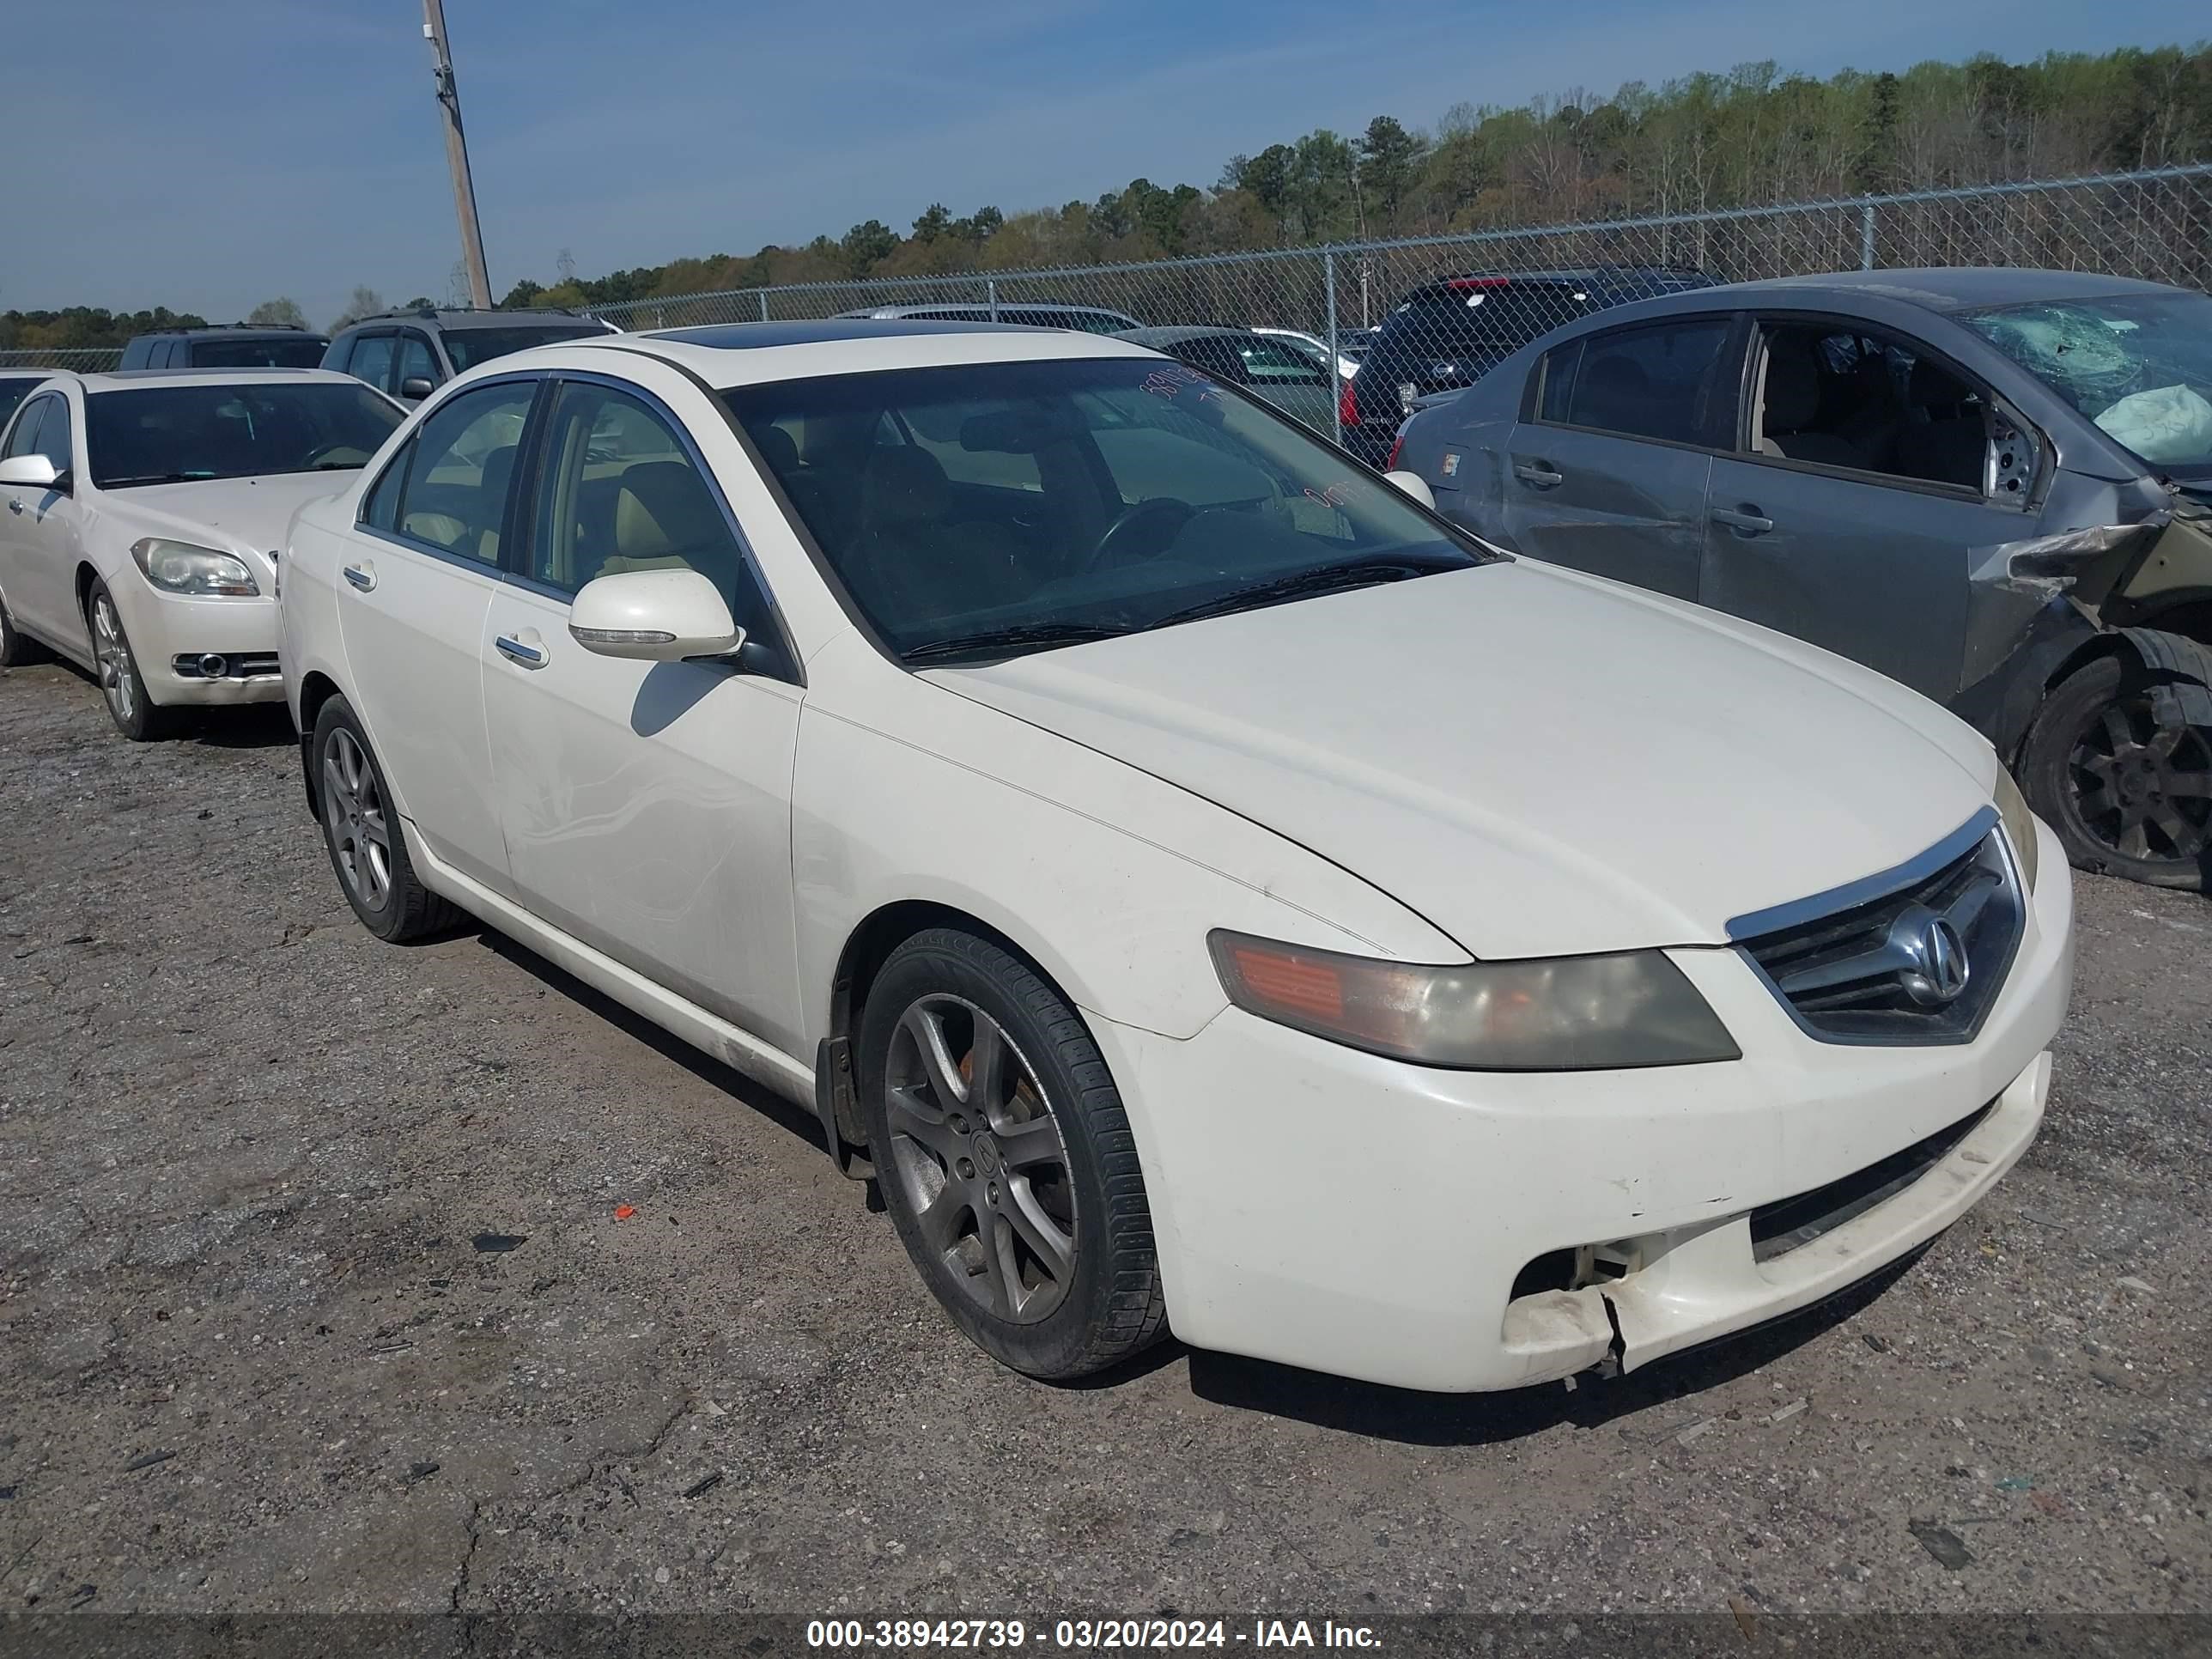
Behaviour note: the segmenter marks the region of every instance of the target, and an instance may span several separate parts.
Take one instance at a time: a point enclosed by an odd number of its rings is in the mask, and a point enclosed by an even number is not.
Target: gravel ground
[[[376,944],[345,909],[301,799],[283,713],[155,747],[121,742],[82,675],[46,665],[0,676],[0,1608],[222,1611],[722,1609],[813,1613],[1515,1610],[2212,1611],[2205,1194],[2212,1177],[2212,904],[2081,877],[2079,981],[2045,1135],[1993,1198],[1899,1273],[1808,1318],[1606,1385],[1464,1399],[1407,1395],[1168,1346],[1094,1387],[1054,1389],[999,1370],[938,1316],[884,1219],[821,1156],[813,1125],[496,936],[475,931],[413,949]]]

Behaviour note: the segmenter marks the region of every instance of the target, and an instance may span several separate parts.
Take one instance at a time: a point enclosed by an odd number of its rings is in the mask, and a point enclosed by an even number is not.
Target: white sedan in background
[[[2071,892],[2063,861],[1981,738],[1929,702],[1846,661],[1710,612],[1483,547],[1265,405],[1139,347],[1064,331],[837,320],[708,328],[545,348],[501,361],[442,388],[345,494],[301,510],[285,562],[283,658],[313,800],[343,890],[368,928],[398,940],[471,913],[710,1054],[815,1109],[840,1167],[874,1177],[920,1274],[962,1331],[1009,1365],[1049,1378],[1108,1367],[1159,1336],[1414,1388],[1472,1391],[1626,1367],[1801,1308],[1897,1260],[1966,1212],[2025,1151],[2040,1122],[2070,980]]]
[[[276,556],[286,524],[302,502],[343,488],[404,416],[400,405],[346,376],[314,370],[141,371],[52,377],[21,401],[0,436],[0,666],[40,644],[97,673],[110,715],[125,736],[143,741],[166,734],[185,707],[278,701],[283,694],[276,664]]]

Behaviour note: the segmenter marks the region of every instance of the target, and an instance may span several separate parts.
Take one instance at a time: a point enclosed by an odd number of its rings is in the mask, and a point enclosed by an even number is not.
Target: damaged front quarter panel
[[[2212,507],[2148,477],[2120,483],[2061,472],[2055,482],[2041,521],[2074,521],[2083,527],[1972,549],[1969,553],[1969,599],[1960,693],[1952,705],[2008,755],[2016,745],[2051,680],[2089,640],[2148,622],[2179,605],[2212,600]]]

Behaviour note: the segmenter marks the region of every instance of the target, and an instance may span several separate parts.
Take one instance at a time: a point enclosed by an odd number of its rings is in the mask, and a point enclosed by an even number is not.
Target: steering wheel
[[[1119,564],[1134,563],[1158,556],[1195,514],[1196,509],[1181,500],[1155,496],[1140,501],[1121,513],[1100,536],[1084,569],[1085,575]]]

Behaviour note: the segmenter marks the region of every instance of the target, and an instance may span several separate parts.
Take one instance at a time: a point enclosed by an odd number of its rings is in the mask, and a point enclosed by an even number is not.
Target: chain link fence
[[[118,368],[123,354],[122,347],[107,348],[80,348],[0,349],[0,371],[31,369],[68,370],[86,374],[97,373]]]
[[[1218,255],[1148,263],[792,285],[665,297],[592,308],[625,331],[803,319],[890,309],[955,320],[996,320],[1109,331],[1181,325],[1290,330],[1310,337],[1236,345],[1255,392],[1303,378],[1335,396],[1338,436],[1347,418],[1368,435],[1394,429],[1405,398],[1464,384],[1537,333],[1593,309],[1705,281],[1736,281],[1849,270],[1948,265],[2013,265],[2090,270],[2203,289],[2212,286],[2212,162],[2133,173],[1475,232],[1415,239]],[[1348,395],[1340,387],[1393,314],[1389,371]],[[1171,342],[1186,361],[1235,375],[1236,360],[1216,364],[1198,340]],[[1532,280],[1539,273],[1565,273],[1565,281]]]

